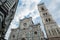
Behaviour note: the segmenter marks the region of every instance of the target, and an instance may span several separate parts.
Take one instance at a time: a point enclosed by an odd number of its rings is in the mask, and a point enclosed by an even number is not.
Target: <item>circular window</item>
[[[37,31],[35,31],[34,34],[37,34]]]
[[[27,23],[22,24],[25,26],[27,26]]]
[[[41,10],[43,11],[44,9],[42,6]]]

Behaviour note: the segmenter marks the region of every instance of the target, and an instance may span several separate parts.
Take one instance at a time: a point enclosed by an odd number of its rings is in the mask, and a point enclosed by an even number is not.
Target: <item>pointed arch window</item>
[[[47,13],[43,13],[44,16],[47,16]]]
[[[46,22],[48,22],[48,19],[46,19]]]
[[[50,22],[51,20],[52,19],[48,18],[47,17],[46,22]]]

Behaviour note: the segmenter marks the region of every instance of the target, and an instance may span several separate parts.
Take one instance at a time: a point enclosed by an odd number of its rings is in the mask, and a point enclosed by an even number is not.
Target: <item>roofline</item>
[[[38,6],[43,5],[45,4],[43,3],[39,3]]]
[[[26,19],[30,19],[31,18],[32,20],[32,17],[27,18],[26,16],[26,18],[19,20],[22,21]]]

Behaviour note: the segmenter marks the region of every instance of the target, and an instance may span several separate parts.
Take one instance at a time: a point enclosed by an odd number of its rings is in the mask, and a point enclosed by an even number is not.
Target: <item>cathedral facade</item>
[[[20,24],[19,28],[15,29],[12,29],[10,36],[8,40],[44,40],[44,35],[40,27],[40,23],[39,23],[35,25],[33,24],[31,16],[30,18],[26,18],[20,21]]]

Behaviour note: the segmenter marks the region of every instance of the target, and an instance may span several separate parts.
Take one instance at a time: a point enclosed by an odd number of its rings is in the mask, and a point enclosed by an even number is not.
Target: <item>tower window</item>
[[[47,21],[45,22],[50,22],[52,20],[49,18],[45,20]]]
[[[50,18],[47,20],[51,21]]]
[[[42,14],[45,16],[48,14],[46,13]]]
[[[47,22],[48,22],[47,18],[46,21]]]
[[[57,35],[56,30],[53,29],[52,32],[53,35],[56,35],[56,33]]]
[[[35,31],[34,34],[37,34],[37,31]]]
[[[23,40],[27,40],[24,38],[20,39]]]

